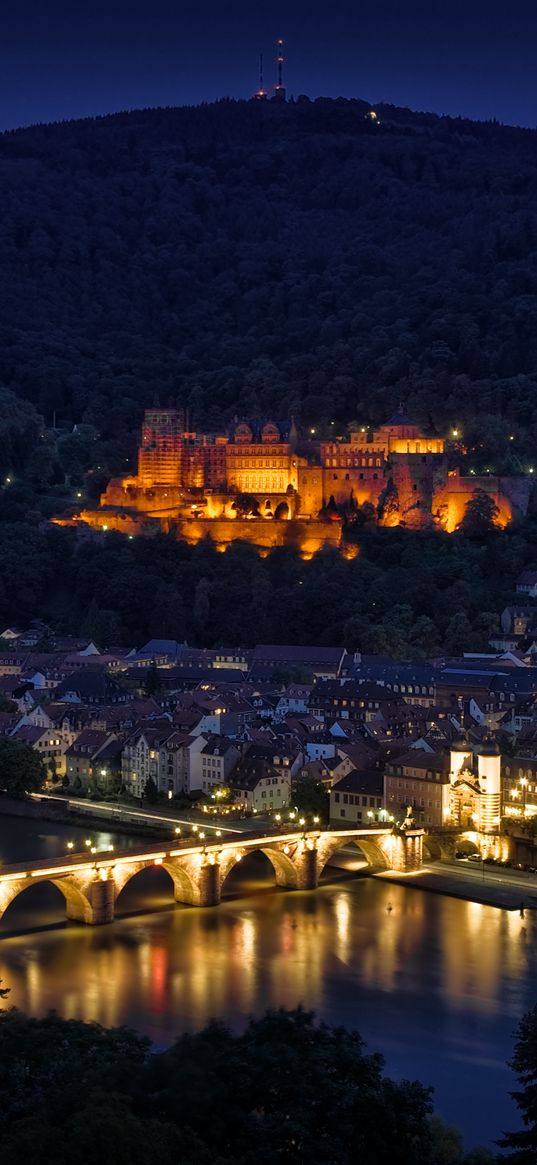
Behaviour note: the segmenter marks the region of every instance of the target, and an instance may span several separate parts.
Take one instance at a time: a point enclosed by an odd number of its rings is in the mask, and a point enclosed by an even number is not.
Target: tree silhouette
[[[501,1147],[512,1151],[503,1160],[514,1165],[535,1165],[537,1158],[537,1006],[535,1006],[522,1017],[517,1029],[513,1056],[510,1066],[518,1077],[520,1088],[511,1094],[518,1107],[525,1127],[521,1130],[505,1134],[498,1143]]]
[[[493,497],[483,490],[479,488],[474,490],[473,495],[466,504],[464,516],[458,528],[469,538],[473,540],[482,540],[490,536],[494,531],[500,511]]]

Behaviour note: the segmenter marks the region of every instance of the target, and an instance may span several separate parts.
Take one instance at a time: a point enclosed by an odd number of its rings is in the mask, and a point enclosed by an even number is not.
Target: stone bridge
[[[172,848],[164,844],[95,857],[88,861],[88,854],[73,855],[55,862],[40,861],[1,867],[0,872],[0,918],[15,898],[33,885],[49,881],[65,896],[67,918],[93,925],[114,921],[117,897],[131,879],[147,867],[160,867],[166,871],[173,884],[175,900],[180,903],[199,906],[213,906],[219,903],[226,878],[237,863],[252,852],[263,852],[272,864],[277,886],[299,890],[314,890],[325,866],[338,849],[353,842],[358,846],[373,869],[393,869],[401,873],[410,873],[421,868],[424,830],[415,828],[404,833],[378,827],[353,830],[303,831],[269,835],[243,836],[234,841],[191,845],[188,841],[177,844]]]
[[[430,858],[434,860],[453,861],[457,852],[479,853],[481,858],[487,858],[492,857],[499,860],[507,860],[511,855],[511,845],[510,838],[504,833],[489,833],[470,828],[466,829],[456,826],[444,826],[440,827],[429,827],[424,837],[423,849],[424,861]]]

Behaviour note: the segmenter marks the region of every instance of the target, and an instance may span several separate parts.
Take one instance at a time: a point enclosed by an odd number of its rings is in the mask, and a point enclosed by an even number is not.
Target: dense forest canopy
[[[115,532],[80,537],[76,530],[31,523],[13,499],[20,487],[0,492],[0,622],[25,624],[39,615],[54,627],[89,636],[102,646],[139,645],[150,638],[173,638],[204,646],[253,645],[260,642],[343,645],[349,649],[390,654],[400,658],[420,658],[486,649],[491,630],[497,629],[499,608],[514,598],[514,580],[521,569],[537,560],[537,523],[530,517],[523,526],[491,531],[489,535],[476,541],[462,533],[451,534],[365,526],[358,536],[359,555],[350,561],[335,549],[325,549],[306,562],[293,547],[276,548],[264,559],[253,546],[237,541],[222,555],[209,538],[192,547],[167,535],[129,539]]]
[[[86,422],[104,438],[110,472],[125,468],[144,406],[178,400],[190,406],[196,425],[220,427],[237,411],[295,415],[304,424],[381,421],[403,397],[410,412],[434,430],[462,424],[476,468],[517,469],[532,457],[537,435],[534,407],[537,366],[537,133],[377,106],[378,122],[369,119],[365,101],[303,99],[283,106],[230,101],[194,108],[156,109],[8,132],[0,136],[0,265],[4,286],[0,341],[0,382],[33,404],[48,422]]]

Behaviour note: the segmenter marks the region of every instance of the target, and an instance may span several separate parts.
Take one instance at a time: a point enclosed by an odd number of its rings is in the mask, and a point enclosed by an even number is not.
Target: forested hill
[[[497,469],[517,468],[517,457],[530,456],[536,442],[537,308],[537,132],[376,107],[380,125],[367,116],[366,102],[300,99],[286,106],[226,101],[196,108],[158,109],[27,129],[0,135],[1,263],[0,382],[32,401],[46,420],[92,422],[105,439],[135,431],[144,405],[178,400],[192,407],[195,424],[222,425],[237,411],[294,414],[304,423],[382,420],[403,397],[408,411],[434,428],[462,422],[470,444],[486,442],[480,458]]]

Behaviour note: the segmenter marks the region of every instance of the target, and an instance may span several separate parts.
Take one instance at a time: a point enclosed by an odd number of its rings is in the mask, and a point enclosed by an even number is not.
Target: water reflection
[[[51,930],[13,935],[16,922],[57,921],[61,911],[47,903],[25,907],[22,896],[7,912],[0,933],[12,932],[0,942],[0,976],[12,989],[11,1002],[36,1015],[56,1007],[62,1014],[112,1025],[126,1023],[145,1031],[161,1046],[182,1030],[195,1030],[216,1014],[235,1026],[268,1007],[306,1005],[328,1021],[359,1029],[372,1046],[386,1053],[389,1071],[435,1083],[439,1106],[448,1118],[465,1126],[472,1139],[488,1139],[514,1122],[507,1093],[513,1082],[504,1064],[510,1053],[512,1032],[520,1013],[534,1002],[532,985],[537,971],[536,926],[533,913],[505,912],[367,878],[325,884],[315,893],[277,891],[264,879],[264,866],[248,858],[234,874],[229,897],[215,911],[171,905],[169,887],[162,871],[153,870],[128,885],[122,895],[125,914],[110,927],[92,929],[65,922]]]

